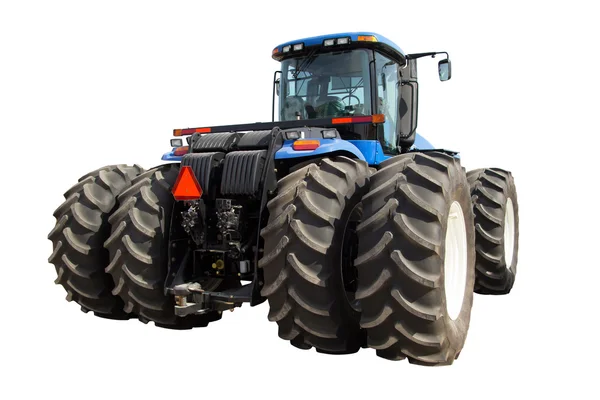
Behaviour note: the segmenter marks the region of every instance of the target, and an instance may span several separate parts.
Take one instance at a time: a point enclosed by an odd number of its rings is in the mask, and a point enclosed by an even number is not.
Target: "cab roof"
[[[304,44],[302,50],[306,50],[310,48],[319,47],[326,49],[325,42],[327,40],[331,41],[333,39],[335,41],[340,38],[349,38],[349,42],[346,46],[357,47],[363,47],[376,49],[381,51],[404,63],[406,55],[402,49],[396,44],[384,36],[373,32],[344,32],[298,39],[283,43],[273,49],[272,57],[276,60],[280,61],[284,59],[299,55],[299,52],[293,51],[294,45]],[[331,46],[339,50],[343,45]],[[290,50],[284,53],[284,48],[286,48],[290,45]]]

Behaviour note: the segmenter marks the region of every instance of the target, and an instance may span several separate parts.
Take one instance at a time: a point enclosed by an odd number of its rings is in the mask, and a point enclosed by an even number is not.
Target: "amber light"
[[[172,191],[174,198],[179,201],[192,200],[200,199],[202,195],[203,191],[190,166],[182,166]]]
[[[357,40],[360,41],[376,42],[378,41],[376,37],[371,35],[367,35],[369,36],[358,36]]]
[[[189,146],[183,146],[176,148],[173,153],[176,156],[182,156],[188,153],[189,151]]]
[[[375,123],[384,123],[385,121],[385,115],[383,114],[376,114],[372,116],[372,122]]]
[[[310,150],[314,150],[318,148],[320,145],[320,141],[318,140],[295,140],[293,144],[293,149],[296,151]]]
[[[205,127],[207,128],[195,128],[179,129],[175,129],[173,130],[173,134],[174,136],[178,136],[189,135],[195,133],[208,133],[212,132],[210,127]]]

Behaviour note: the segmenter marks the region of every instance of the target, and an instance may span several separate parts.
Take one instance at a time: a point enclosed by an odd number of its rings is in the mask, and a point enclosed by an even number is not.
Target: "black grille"
[[[256,131],[243,133],[238,143],[237,144],[237,148],[241,150],[267,149],[270,143],[271,139],[271,130],[267,131]]]
[[[221,193],[224,195],[253,195],[258,194],[259,184],[266,157],[267,150],[256,150],[252,151],[239,151],[228,153],[225,158],[221,186]]]
[[[217,151],[228,152],[238,141],[240,137],[238,133],[227,132],[225,133],[214,133],[199,135],[201,134],[194,134],[192,138],[192,147],[193,151],[201,152],[208,151]]]
[[[187,154],[183,156],[181,163],[182,166],[188,166],[192,168],[193,172],[204,192],[204,193],[208,193],[211,188],[211,181],[214,175],[214,168],[219,165],[220,161],[225,157],[225,154],[220,152],[211,152],[209,153],[205,153]]]

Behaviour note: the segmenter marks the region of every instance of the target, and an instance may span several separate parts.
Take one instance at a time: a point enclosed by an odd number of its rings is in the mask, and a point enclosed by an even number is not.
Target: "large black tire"
[[[363,199],[363,220],[358,228],[359,242],[359,255],[356,260],[359,287],[357,293],[362,309],[361,325],[367,332],[368,346],[376,349],[378,356],[393,360],[408,358],[409,362],[424,365],[450,365],[463,347],[469,326],[473,295],[475,254],[474,249],[475,238],[468,182],[458,160],[443,153],[412,153],[394,157],[382,163],[380,170],[371,177],[370,191]],[[446,250],[448,241],[446,236],[449,220],[460,217],[456,203],[464,216],[463,247],[463,275],[456,274],[464,279],[457,287],[458,298],[454,305],[454,320],[451,314],[445,285],[453,282],[450,269],[446,275]]]
[[[367,187],[369,173],[367,163],[344,157],[319,160],[295,170],[278,182],[278,195],[268,203],[269,217],[268,225],[261,231],[264,242],[264,257],[258,262],[264,273],[264,286],[261,293],[268,299],[270,307],[269,320],[279,324],[279,336],[298,348],[307,349],[314,347],[320,352],[344,354],[358,351],[364,342],[359,325],[359,312],[352,307],[344,286],[342,274],[342,249],[344,236],[352,211],[356,211],[361,198]],[[352,235],[351,228],[346,235]]]
[[[489,169],[479,169],[468,172],[467,176],[470,185],[475,217],[476,239],[476,273],[475,292],[482,294],[508,294],[513,287],[517,271],[519,228],[518,206],[516,188],[512,173],[496,168]]]
[[[186,329],[205,326],[210,322],[221,318],[221,314],[217,312],[182,318],[174,314],[174,297],[165,295],[164,288],[168,265],[168,242],[171,217],[174,201],[171,191],[179,172],[179,164],[166,164],[148,171],[134,180],[132,186],[119,197],[120,206],[109,219],[113,231],[104,244],[110,254],[110,263],[105,270],[113,277],[115,285],[113,293],[123,299],[125,312],[136,315],[140,321],[146,323],[152,320],[157,326],[175,329]]]
[[[81,177],[78,182],[64,194],[66,201],[58,207],[54,213],[57,223],[48,236],[53,244],[53,251],[48,261],[54,265],[58,276],[54,283],[62,285],[67,292],[67,300],[77,302],[84,312],[92,311],[99,316],[118,319],[126,319],[127,315],[123,311],[123,304],[119,297],[110,293],[114,286],[111,277],[103,271],[109,262],[108,252],[103,248],[103,243],[110,234],[109,216],[117,206],[117,196],[131,184],[132,179],[142,171],[140,166],[114,165],[101,168]]]

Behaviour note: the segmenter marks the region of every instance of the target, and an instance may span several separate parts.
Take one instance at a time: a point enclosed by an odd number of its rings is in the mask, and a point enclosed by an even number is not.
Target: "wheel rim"
[[[514,253],[515,235],[515,220],[514,209],[512,201],[509,197],[506,203],[506,208],[504,222],[504,252],[506,267],[508,270],[512,266],[512,262]]]
[[[454,320],[459,316],[464,298],[467,274],[467,240],[465,219],[460,204],[455,201],[450,207],[447,223],[447,229],[445,237],[444,280],[446,306],[449,317]]]
[[[342,240],[341,259],[341,277],[347,302],[355,309],[357,309],[355,294],[356,294],[358,279],[358,271],[354,265],[354,261],[358,253],[358,236],[356,232],[356,228],[360,221],[362,214],[362,210],[359,204],[352,209],[345,226]]]

